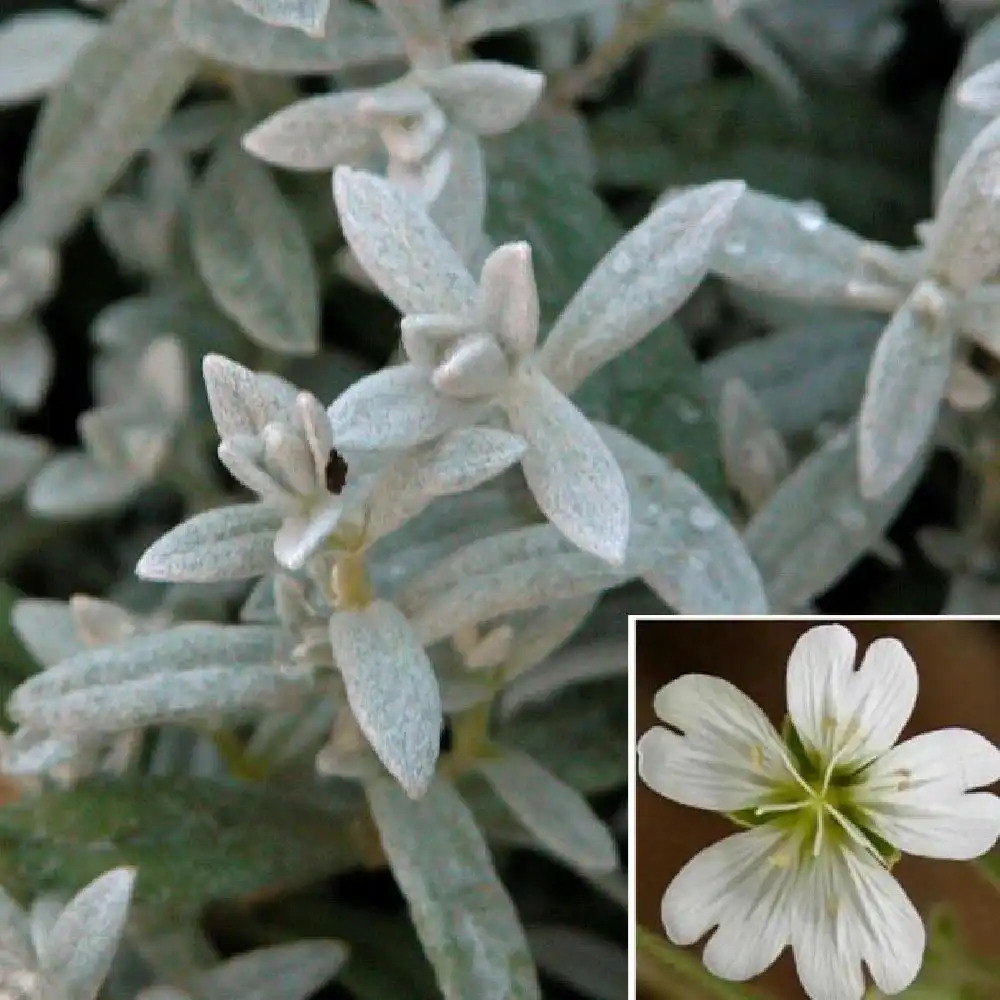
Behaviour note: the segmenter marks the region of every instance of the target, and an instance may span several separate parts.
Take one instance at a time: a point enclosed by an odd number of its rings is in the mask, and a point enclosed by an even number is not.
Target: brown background
[[[708,673],[731,680],[763,708],[775,725],[780,725],[785,711],[784,688],[787,657],[797,637],[816,622],[794,621],[694,622],[675,620],[636,622],[637,732],[639,736],[658,721],[651,710],[655,690],[683,673]],[[951,725],[972,728],[1000,744],[1000,627],[995,623],[939,620],[933,621],[843,622],[858,638],[859,656],[873,639],[892,634],[904,643],[915,660],[921,677],[916,710],[902,737]],[[670,803],[637,781],[637,903],[639,923],[662,935],[659,908],[662,892],[680,868],[698,851],[737,829],[724,818]],[[1000,920],[1000,897],[966,864],[906,858],[893,870],[923,915],[934,901],[947,900],[956,906],[969,944],[980,951],[997,950],[996,926]],[[751,984],[777,998],[799,1000],[803,997],[787,951],[770,971]]]

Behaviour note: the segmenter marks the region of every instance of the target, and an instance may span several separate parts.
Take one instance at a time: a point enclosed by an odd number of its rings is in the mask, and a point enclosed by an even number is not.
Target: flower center
[[[734,821],[745,826],[771,825],[787,833],[782,847],[771,860],[779,868],[819,855],[826,850],[839,850],[853,845],[870,853],[888,868],[898,859],[898,852],[871,829],[858,792],[864,784],[865,765],[849,758],[854,734],[847,732],[833,745],[839,748],[824,754],[807,749],[787,719],[782,734],[787,754],[785,777],[772,779],[759,804],[731,816]],[[751,763],[756,771],[763,772],[764,747],[756,747],[751,750]]]

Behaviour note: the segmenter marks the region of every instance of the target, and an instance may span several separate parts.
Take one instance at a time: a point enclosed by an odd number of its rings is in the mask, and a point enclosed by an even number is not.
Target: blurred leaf
[[[593,131],[602,181],[618,186],[637,187],[658,192],[670,186],[704,182],[718,178],[742,178],[751,187],[786,197],[815,199],[825,206],[832,218],[866,236],[905,245],[913,242],[912,224],[927,213],[929,194],[924,166],[930,154],[934,123],[931,115],[911,110],[905,119],[858,89],[811,90],[807,112],[810,124],[805,130],[787,117],[780,102],[767,85],[750,77],[686,88],[648,108],[608,112],[599,118]]]
[[[353,866],[357,858],[343,816],[313,807],[261,788],[189,778],[146,778],[131,782],[85,782],[71,789],[53,789],[0,810],[0,878],[15,894],[25,897],[48,891],[70,893],[113,866],[134,865],[139,871],[134,898],[179,915],[195,911],[209,901],[269,891],[276,887],[301,884]]]
[[[544,323],[551,324],[597,263],[625,233],[587,181],[569,145],[560,143],[562,125],[555,120],[539,120],[526,124],[488,145],[490,181],[486,228],[494,241],[527,240],[531,245]],[[616,425],[663,454],[671,457],[717,500],[726,496],[715,426],[705,402],[704,389],[696,361],[679,328],[669,320],[656,328],[642,342],[591,375],[574,398],[587,415]]]
[[[487,848],[475,820],[454,789],[439,778],[419,801],[410,800],[394,781],[384,777],[367,785],[368,800],[388,859],[398,883],[409,904],[414,925],[437,975],[439,986],[447,1000],[469,1000],[473,997],[536,1000],[540,997],[532,961],[517,914],[495,870]]]
[[[128,0],[119,7],[93,43],[85,48],[64,81],[52,92],[33,134],[22,176],[27,198],[4,225],[4,241],[10,245],[55,241],[67,235],[84,212],[109,188],[131,159],[144,147],[194,77],[199,59],[179,43],[171,27],[172,0]]]
[[[498,734],[499,739],[528,753],[559,778],[584,795],[592,795],[623,786],[627,779],[627,693],[623,684],[616,680],[581,685],[565,689],[544,703],[527,706],[502,725]]]

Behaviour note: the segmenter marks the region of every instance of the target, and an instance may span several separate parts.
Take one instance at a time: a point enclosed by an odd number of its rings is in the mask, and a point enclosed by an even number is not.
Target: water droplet
[[[630,271],[633,265],[632,259],[630,255],[624,252],[619,252],[611,259],[611,268],[614,273],[619,275],[623,275]]]
[[[867,517],[862,509],[852,506],[845,506],[836,511],[836,519],[842,526],[850,531],[861,531],[867,526]]]
[[[727,238],[723,244],[723,249],[727,254],[738,257],[744,255],[747,250],[747,242],[744,238],[734,235]]]
[[[646,503],[643,513],[644,517],[653,520],[658,520],[664,511],[662,506],[660,504],[653,502]]]
[[[693,528],[699,531],[708,531],[718,523],[719,519],[718,515],[711,509],[707,507],[696,507],[691,509],[688,516],[689,522]]]
[[[816,232],[824,226],[827,220],[826,214],[821,205],[813,201],[802,201],[795,213],[797,224],[806,232]]]

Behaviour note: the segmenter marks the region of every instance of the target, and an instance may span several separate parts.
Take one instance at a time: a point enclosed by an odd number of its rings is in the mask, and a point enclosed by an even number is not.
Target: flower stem
[[[654,997],[675,1000],[693,1000],[691,989],[697,990],[699,996],[713,1000],[762,1000],[761,995],[740,984],[718,979],[706,970],[696,958],[642,927],[637,927],[637,979],[639,987]]]

